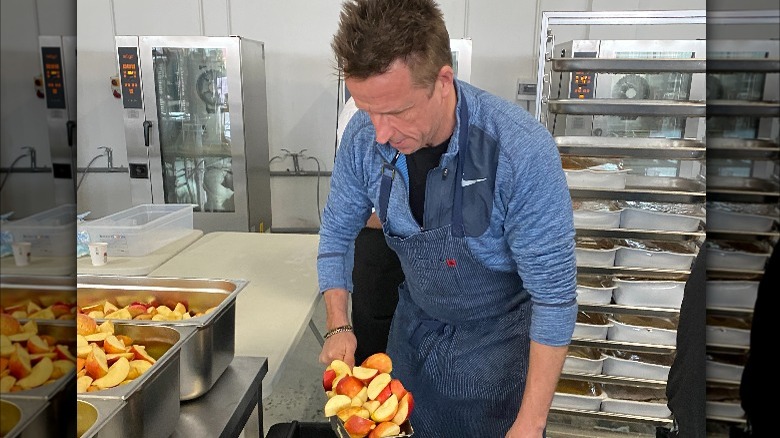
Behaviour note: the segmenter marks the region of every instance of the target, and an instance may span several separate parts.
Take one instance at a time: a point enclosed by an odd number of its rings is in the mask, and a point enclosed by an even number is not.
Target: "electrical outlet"
[[[518,78],[517,82],[516,93],[516,99],[519,100],[533,101],[536,99],[537,83],[531,79],[523,78]]]

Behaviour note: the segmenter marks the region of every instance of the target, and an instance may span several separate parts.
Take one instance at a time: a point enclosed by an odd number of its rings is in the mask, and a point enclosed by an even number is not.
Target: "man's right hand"
[[[351,367],[354,367],[354,356],[357,344],[356,336],[351,332],[342,332],[332,336],[324,342],[323,348],[319,356],[319,360],[322,364],[329,365],[333,360],[338,359],[343,361]]]
[[[354,356],[357,344],[356,338],[353,332],[341,332],[333,335],[329,338],[325,340],[322,351],[319,357],[319,361],[324,364],[328,365],[335,359],[339,359],[347,363],[350,367],[354,365]],[[345,289],[330,289],[323,292],[327,314],[326,325],[328,331],[349,324],[348,311],[350,293]]]

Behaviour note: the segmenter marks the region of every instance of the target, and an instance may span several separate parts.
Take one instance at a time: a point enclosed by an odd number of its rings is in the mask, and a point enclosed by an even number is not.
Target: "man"
[[[346,83],[360,111],[348,125],[335,162],[329,198],[323,214],[318,261],[319,283],[327,307],[327,337],[319,360],[326,364],[337,358],[353,365],[356,341],[347,321],[351,266],[350,244],[375,208],[389,246],[398,254],[405,276],[386,349],[393,361],[393,373],[416,397],[411,420],[417,437],[543,437],[547,415],[574,327],[577,312],[572,206],[556,146],[546,129],[518,107],[454,78],[447,31],[441,12],[433,0],[349,0],[344,4],[332,46],[345,75]]]
[[[376,213],[372,213],[364,227],[355,240],[354,268],[352,273],[353,289],[351,296],[352,324],[357,342],[354,358],[356,363],[361,363],[372,354],[386,351],[391,321],[398,302],[398,287],[404,278],[400,262],[397,255],[390,249],[385,241],[381,225]],[[358,111],[353,98],[349,98],[338,116],[337,137],[337,147],[340,146],[347,124]]]

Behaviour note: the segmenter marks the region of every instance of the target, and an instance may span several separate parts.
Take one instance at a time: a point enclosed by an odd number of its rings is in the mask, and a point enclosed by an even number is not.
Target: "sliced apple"
[[[109,335],[103,342],[103,347],[104,351],[108,354],[118,354],[127,352],[127,348],[123,342],[113,335]]]
[[[78,357],[76,360],[76,372],[79,373],[83,370],[85,366],[85,362],[86,362],[84,358]]]
[[[364,383],[359,379],[353,376],[349,375],[350,376],[345,376],[340,380],[335,388],[336,393],[346,395],[351,399],[357,396],[361,390],[365,387]]]
[[[371,418],[378,423],[385,422],[389,421],[396,415],[398,406],[398,400],[395,396],[391,394],[389,398],[384,402],[371,414]]]
[[[26,322],[26,323],[22,325],[22,331],[34,334],[38,334],[38,326],[36,321],[32,320],[31,320]]]
[[[335,415],[343,409],[351,406],[351,398],[345,395],[336,395],[327,401],[324,407],[324,414],[327,418]]]
[[[336,371],[329,367],[323,372],[323,387],[325,391],[333,391],[333,382],[336,376]]]
[[[121,356],[109,369],[105,376],[94,381],[93,385],[101,389],[111,388],[119,385],[123,381],[124,381],[128,374],[130,369],[129,361],[125,358]]]
[[[23,332],[25,331],[11,335],[7,337],[13,342],[22,342],[27,341],[30,337],[35,336],[35,333],[31,332]]]
[[[132,338],[126,335],[118,334],[117,333],[116,338],[123,342],[125,346],[130,346],[134,343],[133,342]]]
[[[17,319],[9,314],[5,313],[0,313],[0,334],[8,336],[18,333],[22,330],[21,325]]]
[[[354,366],[352,370],[352,375],[361,380],[367,385],[368,385],[373,378],[379,374],[379,372],[377,369],[358,366]]]
[[[15,348],[14,344],[7,335],[2,334],[0,337],[0,357],[8,358]]]
[[[375,400],[380,393],[387,387],[392,379],[391,375],[387,373],[382,373],[378,375],[369,383],[367,391],[368,399]]]
[[[0,393],[5,393],[10,392],[11,388],[15,385],[16,381],[16,378],[10,375],[6,376],[3,376],[0,380]]]
[[[47,320],[56,319],[56,316],[50,307],[45,308],[29,314],[27,318],[36,319],[43,319]]]
[[[394,393],[392,393],[390,385],[389,384],[384,387],[384,388],[375,398],[375,400],[380,401],[378,402],[383,403]]]
[[[175,305],[175,306],[173,310],[175,312],[182,314],[182,315],[188,313],[188,312],[185,305],[183,303],[179,302]]]
[[[57,319],[58,318],[64,315],[68,315],[72,313],[74,308],[72,305],[65,303],[58,302],[51,305],[51,310]]]
[[[28,314],[28,315],[32,314],[41,310],[41,307],[36,303],[32,301],[28,301],[26,310]]]
[[[127,320],[132,319],[132,317],[130,313],[126,308],[122,308],[111,313],[107,313],[104,317],[106,319],[110,319]]]
[[[134,353],[136,359],[145,360],[153,364],[157,361],[145,351],[145,346],[136,344],[130,347],[130,351]]]
[[[127,309],[133,319],[140,315],[146,314],[148,307],[140,303],[135,303],[127,307]]]
[[[393,394],[395,394],[399,401],[402,400],[407,393],[408,392],[403,385],[399,379],[393,379],[390,383],[390,388]]]
[[[344,428],[351,438],[362,438],[368,435],[375,426],[374,421],[355,415],[353,415],[344,422]]]
[[[53,348],[57,354],[57,359],[67,360],[76,363],[76,357],[74,357],[67,346],[63,344],[58,344]]]
[[[129,362],[130,368],[127,378],[132,379],[136,378],[141,375],[153,366],[151,363],[145,360],[133,360]]]
[[[10,374],[19,379],[26,377],[30,372],[32,367],[31,364],[31,360],[28,352],[19,344],[14,344],[14,349],[9,358],[8,368],[10,372]]]
[[[400,426],[392,422],[379,422],[369,435],[369,438],[384,438],[396,436],[400,434]]]
[[[48,343],[36,335],[32,335],[27,341],[27,349],[30,354],[48,353],[52,350]]]
[[[53,365],[52,360],[47,357],[44,357],[32,368],[30,373],[26,377],[19,379],[15,384],[24,389],[30,389],[43,385],[50,377],[53,370]]]
[[[45,334],[39,334],[38,336],[43,340],[50,346],[56,346],[58,342],[57,341],[53,336]]]
[[[92,334],[97,331],[97,324],[95,320],[89,316],[81,313],[77,315],[76,321],[77,329],[77,334],[84,336]]]
[[[106,301],[103,306],[102,311],[107,315],[117,311],[119,308],[115,305],[112,303],[108,301]]]
[[[385,353],[380,352],[372,355],[366,358],[361,365],[361,367],[373,368],[378,370],[381,373],[392,373],[392,361],[390,357]]]
[[[396,414],[391,421],[399,425],[403,424],[406,420],[410,417],[414,407],[414,402],[412,394],[413,393],[407,392],[405,396],[400,400]]]
[[[352,375],[351,368],[343,361],[338,359],[334,359],[330,364],[330,368],[336,371],[337,376]]]
[[[112,321],[108,320],[109,321],[105,321],[98,326],[97,329],[98,332],[104,332],[106,333],[113,334],[115,330],[115,327]]]
[[[356,415],[367,419],[370,418],[370,414],[367,409],[361,406],[351,406],[346,408],[345,408],[338,412],[337,415],[342,421],[346,421],[350,416]]]
[[[103,350],[96,345],[92,343],[92,350],[86,358],[85,363],[85,368],[88,374],[95,379],[103,378],[108,372],[108,365],[106,356]]]
[[[57,378],[68,373],[75,368],[75,363],[68,360],[64,360],[60,359],[61,360],[53,360],[53,366],[54,370],[51,377]],[[56,372],[60,373],[58,377],[53,377]]]
[[[88,313],[87,316],[94,319],[103,319],[105,316],[104,312],[101,310],[96,310]]]
[[[363,387],[359,393],[354,397],[353,398],[353,405],[356,406],[360,406],[368,400],[367,391],[367,387]],[[356,399],[360,403],[356,404]]]
[[[79,377],[77,380],[77,393],[82,393],[87,392],[87,390],[91,385],[93,381],[92,377],[88,376],[84,375],[86,376]]]
[[[111,364],[120,358],[123,357],[129,361],[134,360],[135,360],[135,354],[131,352],[126,352],[124,353],[118,353],[106,354],[106,357],[109,364]]]
[[[46,357],[53,361],[57,358],[57,354],[54,352],[49,352],[47,353],[42,353],[30,354],[30,357],[31,363],[36,363],[42,359],[42,358]]]
[[[381,404],[381,403],[375,400],[369,400],[363,404],[363,406],[371,415]]]
[[[85,335],[84,338],[89,342],[101,342],[103,341],[112,334],[105,332],[96,332],[88,335]]]

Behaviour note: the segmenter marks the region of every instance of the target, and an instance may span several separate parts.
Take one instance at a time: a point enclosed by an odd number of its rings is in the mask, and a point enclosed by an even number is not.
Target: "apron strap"
[[[382,224],[386,223],[387,215],[387,209],[389,202],[392,182],[396,173],[396,169],[395,165],[400,155],[400,151],[397,151],[394,157],[390,163],[383,163],[381,170],[381,178],[378,211],[378,215]]]
[[[465,98],[462,97],[459,111],[460,117],[460,124],[458,140],[458,171],[456,174],[452,220],[452,233],[453,237],[465,237],[465,232],[463,222],[463,189],[462,184],[464,176],[464,169],[465,157],[468,156],[469,148],[469,144],[468,140],[469,134],[469,118],[468,107]]]

